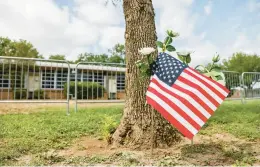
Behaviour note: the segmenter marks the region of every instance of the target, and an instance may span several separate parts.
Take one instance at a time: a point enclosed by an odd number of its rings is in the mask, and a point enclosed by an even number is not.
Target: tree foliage
[[[61,55],[57,54],[55,55],[51,55],[50,54],[49,59],[56,60],[66,60],[66,56],[65,55]]]
[[[24,57],[31,58],[42,58],[43,60],[43,56],[39,54],[38,50],[34,47],[32,43],[28,42],[27,40],[23,40],[21,39],[17,41],[16,40],[12,40],[7,37],[0,37],[0,56]],[[109,55],[104,53],[102,54],[95,54],[86,52],[84,53],[79,54],[77,60],[75,61],[69,61],[70,63],[87,62],[91,62],[112,63],[125,63],[125,46],[122,44],[117,43],[113,48],[108,50]],[[66,60],[66,56],[61,54],[59,54],[49,55],[49,59],[58,60]]]
[[[17,40],[12,40],[6,37],[0,37],[0,55],[5,56],[21,57],[36,58],[43,58],[42,55],[40,55],[36,48],[29,42],[25,40],[19,39],[21,40],[15,41]]]
[[[110,54],[100,54],[86,53],[88,52],[84,53],[79,54],[79,55],[75,63],[82,62],[92,62],[109,63],[124,63],[125,61],[125,49],[124,45],[120,44],[116,44],[113,48],[108,50]]]
[[[111,55],[109,59],[110,59],[109,61],[113,63],[125,63],[125,46],[122,44],[118,44],[120,43],[116,44],[113,48],[108,50]]]
[[[241,52],[237,52],[239,53],[234,53],[230,58],[223,61],[223,65],[225,70],[232,71],[236,71],[241,73],[244,72],[260,72],[260,56],[255,54],[251,55],[252,54],[248,54]]]
[[[81,62],[99,62],[103,63],[108,62],[108,56],[109,55],[105,54],[96,55],[92,53],[88,53],[86,52],[87,53],[82,53],[79,55],[77,60],[75,61],[76,63]]]

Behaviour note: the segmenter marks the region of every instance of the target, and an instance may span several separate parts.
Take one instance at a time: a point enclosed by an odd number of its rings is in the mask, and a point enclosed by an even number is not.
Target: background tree
[[[111,54],[109,60],[110,58],[109,62],[118,63],[125,63],[125,46],[122,44],[118,44],[120,43],[116,44],[113,48],[108,50],[110,54]]]
[[[125,48],[123,44],[116,44],[113,48],[108,50],[108,51],[110,54],[109,55],[104,53],[102,54],[84,53],[80,54],[75,62],[77,63],[80,62],[93,62],[110,63],[125,63]]]
[[[118,128],[113,135],[111,141],[114,145],[118,145],[122,144],[137,147],[151,147],[150,142],[155,146],[169,146],[180,139],[179,134],[176,129],[165,120],[158,112],[154,110],[148,105],[146,105],[146,96],[145,96],[149,83],[149,79],[141,80],[139,79],[140,75],[139,71],[135,63],[142,58],[138,50],[144,47],[151,47],[156,48],[156,42],[157,40],[155,24],[155,15],[152,0],[123,0],[123,8],[126,26],[125,35],[125,43],[126,65],[127,70],[126,77],[126,99],[123,117]],[[152,127],[152,117],[154,111],[154,127]],[[155,52],[152,56],[157,56]],[[154,132],[154,139],[152,138]]]
[[[239,53],[235,53],[228,59],[223,61],[223,63],[225,70],[232,71],[236,71],[241,73],[244,72],[260,72],[260,56],[259,56],[255,54],[252,55],[241,52],[237,52]]]
[[[92,53],[83,53],[81,54],[80,54],[75,62],[77,63],[80,62],[99,62],[104,63],[108,62],[108,56],[109,55],[105,54],[96,55]]]
[[[16,52],[14,44],[9,38],[5,37],[0,37],[0,55],[3,56],[13,56],[15,53]]]
[[[57,54],[55,55],[51,55],[50,54],[49,59],[58,60],[66,60],[66,56],[65,55],[61,55]]]
[[[43,56],[39,54],[39,53],[35,47],[29,42],[25,40],[22,40],[22,39],[18,41],[13,40],[13,41],[8,38],[6,38],[0,37],[0,54],[3,56],[9,56],[20,57],[37,58],[43,58]]]

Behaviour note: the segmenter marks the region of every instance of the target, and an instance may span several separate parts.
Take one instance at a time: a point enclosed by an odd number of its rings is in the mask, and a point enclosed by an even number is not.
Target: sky
[[[116,6],[109,3],[105,6],[105,0],[4,0],[0,0],[0,36],[8,37],[15,40],[24,39],[30,41],[45,58],[52,54],[62,54],[66,55],[67,59],[75,60],[80,53],[89,52],[98,54],[105,53],[117,43],[124,43],[125,22],[121,3]],[[260,54],[260,0],[153,0],[153,4],[155,11],[156,29],[159,40],[163,40],[166,34],[166,30],[171,29],[181,35],[173,41],[173,45],[176,47],[177,51],[195,51],[192,55],[192,64],[203,64],[209,62],[215,53],[219,53],[222,59],[227,58],[235,52],[244,51],[242,52]],[[175,52],[171,54],[175,57]]]

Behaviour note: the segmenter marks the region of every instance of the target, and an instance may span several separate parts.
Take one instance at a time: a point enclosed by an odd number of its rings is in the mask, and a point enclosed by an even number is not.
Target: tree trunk
[[[152,0],[123,0],[123,5],[126,25],[125,38],[126,60],[127,69],[126,76],[126,100],[123,117],[118,128],[113,135],[111,141],[114,146],[125,145],[137,148],[150,148],[152,142],[155,147],[159,147],[170,146],[177,141],[179,141],[181,137],[177,130],[170,125],[158,112],[154,110],[148,105],[146,105],[146,98],[145,94],[149,83],[149,79],[143,80],[139,80],[139,71],[134,63],[142,57],[138,52],[138,50],[144,47],[151,47],[156,48],[156,40],[157,40],[154,16],[155,16]],[[154,127],[152,127],[152,112],[154,112]],[[152,139],[153,134],[154,132],[154,139]],[[153,55],[156,56],[157,52]]]

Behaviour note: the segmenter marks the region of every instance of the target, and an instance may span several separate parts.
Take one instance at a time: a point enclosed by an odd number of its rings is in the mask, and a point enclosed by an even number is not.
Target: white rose
[[[139,54],[140,53],[143,55],[148,55],[154,52],[156,50],[154,48],[150,47],[145,47],[147,48],[143,48],[139,50]]]

